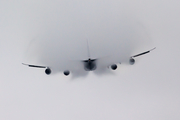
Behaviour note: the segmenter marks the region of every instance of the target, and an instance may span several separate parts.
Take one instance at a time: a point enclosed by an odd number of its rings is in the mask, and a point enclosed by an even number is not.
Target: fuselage
[[[88,58],[90,59],[83,61],[84,63],[84,69],[87,71],[92,71],[96,69],[96,59],[92,59]]]

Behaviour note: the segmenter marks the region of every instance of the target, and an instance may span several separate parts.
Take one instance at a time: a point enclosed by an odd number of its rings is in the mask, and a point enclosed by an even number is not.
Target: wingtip
[[[22,63],[22,65],[27,65],[29,64]]]
[[[154,48],[149,51],[152,51],[157,48],[155,46]]]

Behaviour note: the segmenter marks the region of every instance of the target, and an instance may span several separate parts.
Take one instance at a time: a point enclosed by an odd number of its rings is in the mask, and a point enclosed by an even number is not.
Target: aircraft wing
[[[22,64],[27,66],[30,67],[43,68],[49,68],[47,66],[43,66],[33,65],[22,63]]]
[[[132,56],[130,57],[133,58],[134,58],[148,53],[155,49],[156,49],[156,47],[152,49],[142,53]]]
[[[28,66],[28,67],[41,68],[45,68],[45,73],[48,75],[52,74],[51,73],[51,69],[49,67],[45,66],[34,65],[30,64],[26,64],[22,63],[24,65]]]

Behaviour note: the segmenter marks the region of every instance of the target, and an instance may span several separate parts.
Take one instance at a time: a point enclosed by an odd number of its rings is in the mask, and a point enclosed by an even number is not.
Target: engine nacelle
[[[68,71],[64,71],[64,75],[67,76],[70,74],[70,71],[66,70]]]
[[[117,68],[117,66],[118,65],[115,64],[111,65],[111,69],[114,70],[118,69]]]
[[[46,74],[49,75],[51,74],[51,69],[49,68],[48,67],[45,71]]]
[[[129,62],[131,65],[135,64],[135,60],[136,59],[130,58]]]

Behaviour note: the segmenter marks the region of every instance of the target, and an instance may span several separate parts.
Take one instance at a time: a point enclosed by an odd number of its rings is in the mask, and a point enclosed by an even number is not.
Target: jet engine
[[[135,59],[131,58],[130,57],[129,63],[132,65],[135,63]]]
[[[64,71],[64,75],[67,76],[70,74],[70,71],[66,70],[68,71]]]
[[[51,69],[49,68],[48,67],[45,71],[46,74],[49,75],[51,74]]]
[[[115,64],[111,65],[111,69],[114,70],[118,69],[117,68],[117,66],[118,65]]]

